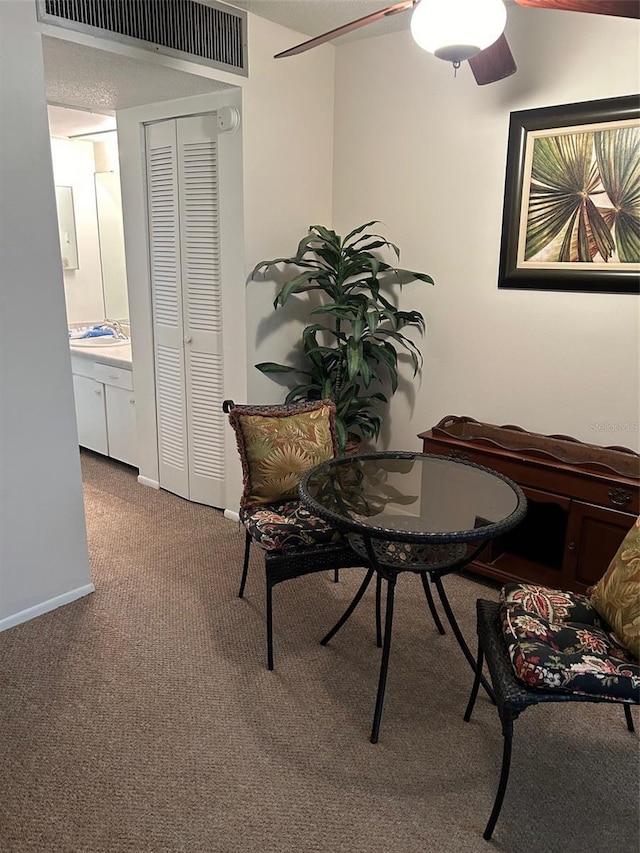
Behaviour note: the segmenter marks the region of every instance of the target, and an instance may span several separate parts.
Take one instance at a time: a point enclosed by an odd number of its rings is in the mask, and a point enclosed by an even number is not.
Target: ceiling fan
[[[277,54],[276,59],[293,56],[389,16],[413,9],[411,24],[412,35],[420,47],[453,64],[456,70],[462,61],[468,60],[477,83],[482,85],[502,79],[514,73],[517,67],[503,31],[506,23],[506,9],[502,0],[401,0],[385,8],[343,25]],[[521,6],[633,18],[640,18],[640,3],[636,0],[514,0]]]

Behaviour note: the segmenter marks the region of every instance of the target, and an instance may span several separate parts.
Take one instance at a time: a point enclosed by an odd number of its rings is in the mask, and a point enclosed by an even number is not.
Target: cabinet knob
[[[192,336],[188,335],[187,334],[184,338],[184,343],[186,343],[187,344],[192,342]]]
[[[101,389],[97,388],[93,390],[95,391],[94,392],[97,396],[101,396],[102,394],[102,393]]]
[[[568,548],[570,551],[574,551],[576,547],[576,543],[573,541],[569,543]]]
[[[135,398],[131,398],[130,397],[129,402],[131,405],[135,405]]]

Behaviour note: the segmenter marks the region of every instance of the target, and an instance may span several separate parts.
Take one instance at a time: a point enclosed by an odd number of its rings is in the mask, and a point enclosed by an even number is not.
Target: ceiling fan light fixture
[[[507,15],[503,0],[420,0],[412,15],[411,22],[412,36],[419,46],[439,58],[452,62],[456,65],[480,52],[495,42],[502,33],[505,27]]]

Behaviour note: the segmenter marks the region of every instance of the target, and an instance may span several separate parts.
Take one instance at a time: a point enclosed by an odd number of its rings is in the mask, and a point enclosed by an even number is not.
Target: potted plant
[[[336,404],[336,426],[340,450],[344,451],[350,432],[360,437],[377,438],[382,424],[381,407],[388,403],[385,391],[389,388],[394,394],[398,386],[398,360],[401,353],[406,354],[416,376],[422,368],[422,356],[415,343],[402,332],[410,326],[424,333],[425,323],[421,312],[399,310],[393,299],[392,288],[415,280],[433,284],[432,278],[425,274],[393,267],[381,259],[375,252],[382,249],[391,249],[399,261],[399,248],[384,237],[367,231],[378,221],[372,221],[360,226],[343,238],[327,228],[315,224],[300,242],[295,256],[257,263],[251,277],[265,279],[280,264],[299,269],[280,289],[274,301],[274,308],[283,307],[293,296],[319,294],[320,302],[308,312],[316,319],[302,330],[302,363],[286,365],[266,361],[255,366],[265,374],[296,374],[301,380],[287,394],[286,403],[331,398]]]

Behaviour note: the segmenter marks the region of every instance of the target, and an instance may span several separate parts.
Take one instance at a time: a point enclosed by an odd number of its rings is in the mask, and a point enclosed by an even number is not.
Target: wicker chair
[[[492,811],[483,835],[486,840],[490,839],[499,816],[507,786],[511,757],[514,720],[529,706],[545,702],[606,702],[622,703],[629,732],[635,731],[630,706],[639,702],[640,667],[637,660],[616,638],[602,621],[585,596],[524,584],[510,584],[502,589],[500,603],[478,599],[477,607],[478,654],[475,679],[464,718],[468,723],[475,703],[485,658],[489,670],[504,740],[501,774]],[[583,654],[585,670],[573,669],[580,656],[575,644],[566,644],[569,634],[574,636],[581,631],[583,640],[592,644],[591,655]],[[520,638],[514,637],[514,626],[529,627]],[[546,626],[547,636],[541,635],[535,623],[538,619]],[[545,655],[546,643],[551,654]]]
[[[328,418],[327,445],[307,458],[308,468],[337,454],[337,444],[334,425],[335,405],[328,401],[292,406],[240,406],[227,399],[222,406],[235,432],[243,469],[244,489],[240,507],[240,519],[245,527],[245,544],[243,570],[238,595],[243,598],[248,573],[251,542],[263,549],[266,585],[267,666],[270,671],[274,668],[273,635],[273,588],[280,583],[305,575],[330,570],[337,583],[339,568],[362,567],[362,558],[357,556],[340,533],[325,522],[310,513],[301,503],[297,495],[298,478],[305,471],[300,468],[300,460],[296,459],[296,471],[285,474],[283,492],[278,500],[266,500],[265,495],[274,483],[260,484],[250,446],[250,430],[260,427],[262,421],[270,431],[274,424],[286,427],[295,417],[303,416]],[[285,436],[285,448],[288,441],[291,446],[291,439]],[[308,447],[309,441],[305,439],[304,446]]]

